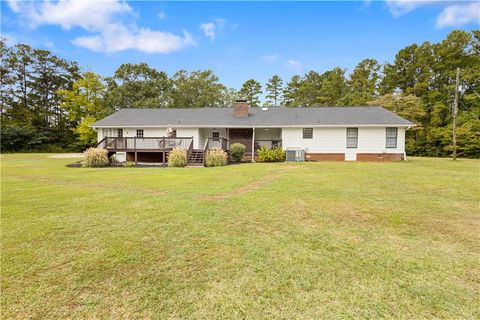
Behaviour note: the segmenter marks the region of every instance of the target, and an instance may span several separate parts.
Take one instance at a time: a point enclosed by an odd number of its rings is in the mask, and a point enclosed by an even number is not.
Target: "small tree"
[[[230,153],[232,158],[234,162],[238,162],[237,163],[241,161],[244,155],[246,150],[246,146],[240,143],[235,143],[231,145],[230,146]]]

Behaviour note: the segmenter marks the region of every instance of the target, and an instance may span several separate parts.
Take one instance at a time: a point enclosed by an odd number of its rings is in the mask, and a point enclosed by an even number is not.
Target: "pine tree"
[[[273,76],[273,77],[269,79],[267,84],[266,86],[266,90],[269,94],[265,97],[272,100],[273,98],[273,106],[277,106],[277,102],[281,100],[282,94],[283,81],[280,76],[276,75]]]
[[[261,84],[257,81],[253,79],[248,79],[242,86],[239,92],[240,96],[246,100],[252,107],[258,107],[260,104],[259,96],[262,92],[261,88]]]

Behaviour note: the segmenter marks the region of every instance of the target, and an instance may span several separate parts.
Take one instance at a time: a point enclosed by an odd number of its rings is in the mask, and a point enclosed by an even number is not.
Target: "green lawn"
[[[480,254],[479,219],[480,180],[480,161],[414,158],[401,163],[312,163],[248,164],[216,168],[120,168],[88,169],[64,167],[76,159],[53,159],[43,154],[8,154],[1,157],[1,300],[2,318],[189,318],[200,319],[243,318],[253,319],[414,318],[479,319]]]

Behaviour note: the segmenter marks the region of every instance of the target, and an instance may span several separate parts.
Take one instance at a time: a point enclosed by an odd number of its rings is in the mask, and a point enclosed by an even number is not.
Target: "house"
[[[129,161],[139,161],[166,162],[169,151],[176,147],[187,149],[190,163],[203,163],[205,151],[214,148],[221,148],[228,151],[229,145],[237,142],[245,145],[247,149],[244,160],[255,160],[255,150],[262,146],[287,149],[300,148],[305,150],[305,159],[312,161],[330,160],[363,161],[391,161],[405,159],[405,131],[415,124],[383,108],[375,106],[353,107],[286,108],[282,107],[252,108],[243,100],[237,100],[232,108],[141,109],[122,109],[105,118],[96,122],[91,126],[98,131],[98,147],[105,148],[111,153]]]

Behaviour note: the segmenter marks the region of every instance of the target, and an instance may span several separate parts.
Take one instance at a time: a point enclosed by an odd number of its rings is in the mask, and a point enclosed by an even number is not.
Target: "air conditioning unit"
[[[305,161],[305,150],[302,148],[287,148],[286,151],[286,161],[289,162],[301,162]]]

